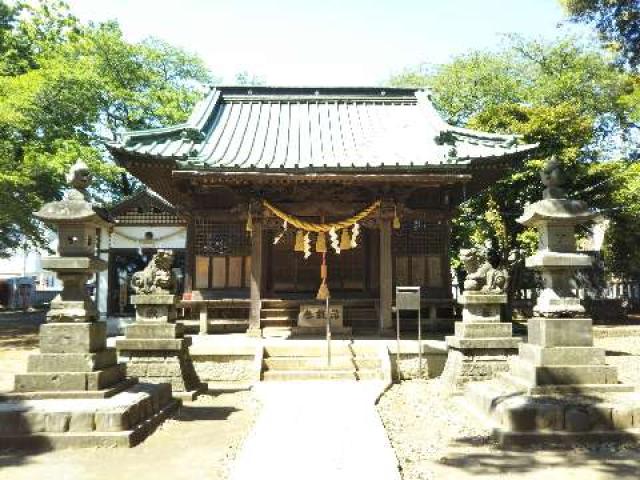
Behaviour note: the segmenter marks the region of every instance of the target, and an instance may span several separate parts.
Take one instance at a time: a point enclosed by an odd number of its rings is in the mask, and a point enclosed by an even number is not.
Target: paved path
[[[263,382],[256,387],[263,406],[262,411],[251,434],[247,439],[231,471],[231,480],[254,480],[259,478],[278,480],[343,480],[365,479],[370,480],[400,480],[396,458],[374,404],[382,386],[377,382],[335,381],[330,382]]]

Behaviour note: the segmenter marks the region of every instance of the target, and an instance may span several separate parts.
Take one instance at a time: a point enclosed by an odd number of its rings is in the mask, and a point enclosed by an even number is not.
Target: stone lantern
[[[91,181],[91,176],[85,164],[79,161],[72,167],[67,179],[72,188],[61,202],[50,202],[33,215],[58,231],[58,251],[56,256],[42,259],[43,268],[55,272],[63,284],[63,290],[52,302],[47,316],[48,322],[94,322],[97,318],[97,310],[86,289],[86,283],[94,274],[107,268],[106,262],[96,257],[98,228],[110,228],[110,224],[98,215],[86,198],[86,189]]]
[[[117,362],[116,349],[106,347],[106,323],[98,321],[96,306],[88,294],[86,284],[93,274],[106,268],[106,263],[95,256],[98,228],[109,228],[110,224],[99,216],[87,199],[86,191],[92,179],[85,163],[77,162],[72,168],[67,179],[71,187],[62,200],[48,203],[33,215],[58,231],[59,247],[56,256],[43,259],[43,267],[56,273],[63,284],[63,290],[52,302],[46,323],[40,327],[40,351],[28,357],[27,373],[15,375],[14,391],[2,395],[0,401],[0,445],[12,448],[42,446],[55,447],[133,446],[144,438],[179,405],[171,398],[171,386],[139,384],[136,378],[126,378],[124,365]]]
[[[85,163],[77,162],[70,170],[67,180],[71,188],[61,201],[47,203],[34,216],[57,230],[59,239],[57,256],[42,259],[44,269],[56,272],[63,285],[63,290],[52,300],[50,309],[47,313],[47,323],[40,328],[40,353],[30,356],[27,374],[16,375],[15,390],[19,392],[41,392],[41,396],[47,396],[48,391],[75,391],[74,396],[96,397],[108,395],[109,390],[115,388],[121,390],[133,382],[125,380],[124,365],[118,364],[115,350],[106,348],[106,324],[98,321],[97,309],[86,288],[86,283],[95,273],[106,268],[106,262],[96,257],[96,241],[98,228],[109,228],[110,224],[100,217],[86,197],[86,190],[91,182],[91,175]]]
[[[544,286],[534,308],[534,316],[528,320],[528,341],[519,345],[518,356],[510,360],[509,371],[498,375],[496,380],[470,385],[466,393],[474,405],[488,415],[495,424],[494,433],[503,444],[518,442],[525,443],[544,440],[556,443],[595,440],[629,439],[630,429],[640,427],[636,417],[639,400],[633,386],[619,383],[616,366],[606,365],[605,349],[594,346],[591,318],[586,315],[578,297],[574,278],[575,270],[591,266],[591,257],[576,251],[575,226],[590,221],[595,215],[585,202],[569,199],[561,187],[564,181],[559,163],[552,158],[541,172],[542,183],[546,186],[542,199],[526,207],[518,222],[526,226],[535,227],[538,233],[538,251],[526,259],[526,266],[540,272]]]

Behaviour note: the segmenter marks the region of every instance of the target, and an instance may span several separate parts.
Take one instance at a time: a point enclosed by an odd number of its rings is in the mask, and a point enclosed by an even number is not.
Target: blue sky
[[[550,39],[564,32],[578,30],[573,26],[557,27],[564,19],[558,0],[262,0],[68,0],[75,14],[84,20],[118,19],[128,40],[137,41],[149,36],[155,36],[199,54],[214,73],[230,84],[236,73],[245,70],[274,85],[367,85],[384,83],[385,79],[407,66],[425,63],[441,63],[453,56],[473,49],[498,46],[502,40],[501,34],[515,32],[528,37]]]

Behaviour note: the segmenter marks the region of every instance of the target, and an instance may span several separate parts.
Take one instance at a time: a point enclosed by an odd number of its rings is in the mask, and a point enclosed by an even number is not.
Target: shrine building
[[[355,332],[391,331],[394,286],[420,286],[426,322],[450,317],[453,305],[449,259],[450,227],[457,205],[499,179],[534,151],[535,145],[523,144],[517,136],[488,133],[450,126],[439,116],[426,91],[406,88],[335,88],[237,86],[212,88],[184,125],[123,133],[109,148],[117,162],[173,206],[186,232],[184,256],[184,305],[200,312],[202,334],[217,323],[233,323],[253,333],[269,327],[295,327],[301,306],[329,294],[332,303],[342,305],[345,325]]]

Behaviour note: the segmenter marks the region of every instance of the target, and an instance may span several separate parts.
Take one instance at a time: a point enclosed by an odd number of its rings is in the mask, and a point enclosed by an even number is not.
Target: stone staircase
[[[261,381],[335,380],[383,380],[385,376],[384,368],[385,362],[379,347],[364,345],[357,345],[350,341],[338,340],[331,342],[331,366],[327,365],[327,346],[325,341],[317,340],[307,340],[298,342],[289,341],[278,344],[264,345]]]

